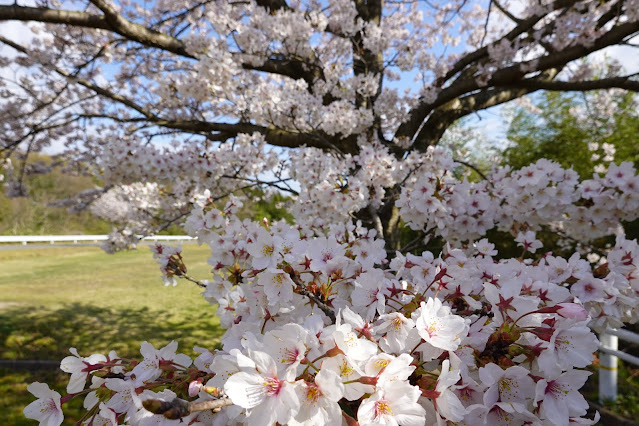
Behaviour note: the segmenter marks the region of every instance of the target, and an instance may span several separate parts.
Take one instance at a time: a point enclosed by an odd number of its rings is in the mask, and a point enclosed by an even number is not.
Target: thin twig
[[[492,2],[493,4],[492,0],[491,0],[488,5],[486,19],[484,25],[484,33],[481,40],[480,45],[482,47],[484,46],[484,42],[487,36],[488,32],[488,28],[491,12]]]
[[[502,5],[496,0],[492,0],[492,4],[501,12],[511,20],[518,24],[522,24],[523,20],[516,17],[511,13]]]
[[[193,402],[189,402],[189,412],[191,413],[209,410],[214,410],[222,408],[226,406],[234,405],[233,404],[230,398],[223,398],[221,399],[205,401]]]
[[[158,400],[147,400],[143,402],[144,408],[154,414],[160,414],[168,419],[177,420],[196,412],[206,411],[208,410],[219,411],[222,407],[233,405],[232,399],[226,398],[217,399],[206,401],[190,402],[177,398],[176,398],[169,402]]]
[[[332,323],[336,323],[336,316],[332,308],[327,305],[327,304],[314,294],[309,291],[306,287],[299,279],[299,278],[292,273],[290,273],[289,276],[299,289],[299,293],[309,298],[331,319]]]
[[[484,173],[480,171],[477,167],[472,164],[462,160],[454,160],[455,162],[463,165],[471,169],[477,173],[478,174],[479,174],[482,179],[487,181],[492,185],[490,186],[494,186],[493,184],[487,177]]]
[[[200,287],[202,288],[206,288],[207,287],[203,282],[192,277],[186,274],[181,274],[183,275],[178,275],[178,277],[183,278],[194,283]]]

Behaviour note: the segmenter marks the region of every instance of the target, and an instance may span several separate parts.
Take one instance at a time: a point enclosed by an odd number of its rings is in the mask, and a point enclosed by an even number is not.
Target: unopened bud
[[[166,419],[175,420],[182,418],[185,414],[179,407],[171,407],[171,408],[164,412],[163,415]]]
[[[371,385],[375,386],[376,385],[378,380],[377,377],[372,377],[362,376],[364,377],[360,377],[357,381],[363,384]]]
[[[331,357],[336,356],[343,353],[336,345],[335,347],[327,351],[325,355],[328,357]]]
[[[579,321],[584,321],[589,317],[588,313],[582,305],[574,303],[560,303],[556,305],[559,308],[556,313],[565,318],[573,319]]]
[[[162,414],[166,409],[166,403],[162,401],[153,399],[149,399],[142,402],[143,407],[148,411],[154,414]]]
[[[189,383],[188,392],[189,397],[193,397],[197,396],[199,392],[203,387],[202,383],[202,379],[198,379]]]
[[[187,416],[189,413],[189,407],[187,402],[179,399],[178,397],[169,402],[158,400],[146,400],[142,402],[143,407],[151,413],[156,414],[163,415],[165,418],[175,420]]]
[[[222,389],[220,388],[209,386],[205,386],[201,389],[205,392],[215,397],[219,397],[222,393]]]

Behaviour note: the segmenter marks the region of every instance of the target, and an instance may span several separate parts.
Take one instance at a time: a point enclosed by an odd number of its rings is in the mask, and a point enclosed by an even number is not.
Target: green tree
[[[506,135],[511,144],[503,153],[502,162],[518,169],[542,158],[547,158],[557,162],[566,167],[572,167],[583,178],[591,177],[595,166],[600,163],[604,156],[601,148],[604,143],[613,145],[616,151],[614,162],[629,161],[639,164],[639,143],[636,138],[639,133],[639,115],[636,101],[633,94],[628,93],[604,99],[596,93],[588,94],[568,94],[556,92],[546,92],[534,99],[533,108],[518,107]],[[597,143],[599,148],[593,151],[587,145]],[[601,155],[599,160],[592,160],[592,154]]]
[[[255,188],[245,191],[249,195],[248,200],[237,216],[244,218],[249,218],[255,221],[260,221],[265,218],[270,222],[285,219],[289,224],[294,222],[293,216],[287,211],[287,204],[291,201],[290,197],[278,192],[267,196],[260,188]]]

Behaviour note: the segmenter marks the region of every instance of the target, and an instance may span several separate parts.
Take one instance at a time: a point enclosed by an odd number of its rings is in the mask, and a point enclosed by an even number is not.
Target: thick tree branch
[[[313,83],[317,80],[325,80],[322,67],[318,64],[312,64],[300,58],[285,57],[279,58],[270,58],[260,65],[242,64],[243,69],[259,71],[286,76],[295,80],[303,79],[308,85],[308,89],[312,94]],[[323,97],[323,104],[327,105],[336,100],[332,95],[328,94]]]
[[[483,58],[487,57],[489,46],[485,46],[467,54],[458,60],[444,76],[436,81],[435,85],[440,86],[471,64]],[[529,30],[547,14],[545,13],[534,15],[524,20],[508,33],[498,40],[494,41],[490,46],[496,46],[504,40],[512,41]],[[577,0],[558,0],[548,9],[556,10],[571,6]]]
[[[504,103],[527,94],[532,91],[524,88],[514,89],[516,88],[506,89],[493,89],[473,95],[471,95],[454,100],[436,109],[431,113],[415,138],[412,148],[412,150],[425,151],[429,146],[437,144],[447,129],[457,120],[474,112]]]
[[[289,9],[289,7],[286,2],[285,0],[255,0],[258,5],[263,7],[273,12],[279,10],[284,10]]]
[[[540,71],[564,65],[570,62],[583,57],[607,47],[620,43],[625,39],[634,36],[639,30],[639,21],[634,21],[617,25],[602,35],[591,44],[585,45],[581,44],[572,46],[560,51],[539,58],[538,65],[536,69]],[[521,66],[526,66],[537,60],[524,62],[520,65],[515,65],[497,72],[504,75],[500,79],[507,78],[509,75],[522,73]]]
[[[227,123],[209,122],[197,120],[170,120],[155,116],[143,117],[133,117],[129,118],[116,116],[111,114],[82,114],[81,116],[87,118],[104,118],[123,123],[148,123],[154,126],[179,130],[189,133],[211,136],[211,140],[223,141],[235,137],[240,134],[261,133],[269,145],[292,148],[300,147],[304,145],[324,149],[333,149],[328,144],[312,134],[299,133],[272,127],[262,126],[250,123]]]
[[[639,31],[639,22],[627,22],[616,26],[602,35],[592,43],[587,45],[575,45],[558,52],[554,52],[536,59],[519,63],[495,71],[487,83],[486,87],[505,86],[517,87],[518,82],[523,80],[528,72],[522,70],[533,69],[541,72],[555,68],[562,68],[571,61],[584,57],[591,53],[621,42],[628,37],[632,36]],[[425,118],[438,107],[452,102],[457,98],[482,88],[472,74],[464,78],[456,80],[452,85],[441,90],[435,101],[429,103],[423,102],[411,111],[410,119],[399,127],[395,137],[412,137],[421,128]]]
[[[415,139],[412,149],[420,151],[424,151],[428,146],[436,144],[441,138],[446,130],[458,119],[471,113],[492,107],[515,99],[537,90],[533,88],[515,87],[507,87],[503,88],[494,88],[485,90],[478,93],[455,99],[433,111],[420,131]],[[559,69],[553,69],[547,71],[536,77],[529,80],[543,82],[552,80],[558,73]]]
[[[356,95],[356,105],[360,107],[372,108],[375,100],[381,92],[381,74],[383,70],[383,54],[380,52],[374,52],[364,47],[364,35],[362,31],[358,31],[351,39],[353,59],[353,70],[355,75],[380,75],[380,80],[376,92],[373,96],[365,97],[359,94]],[[383,9],[381,0],[355,0],[354,2],[360,18],[369,23],[377,25],[381,24],[382,13]]]
[[[35,21],[106,30],[119,34],[127,39],[141,44],[145,46],[158,48],[185,57],[193,59],[198,59],[187,51],[186,47],[182,41],[174,37],[130,21],[121,16],[106,0],[90,0],[92,4],[103,12],[104,16],[84,12],[27,7],[23,7],[15,5],[7,6],[0,6],[0,20]],[[287,58],[271,58],[258,67],[244,63],[243,67],[248,70],[256,70],[285,76],[295,79],[304,79],[309,85],[309,91],[314,81],[323,78],[321,67],[307,63],[301,59]],[[270,0],[257,2],[262,6],[274,11],[288,7],[284,1],[278,0]],[[334,100],[331,96],[324,98],[324,103],[328,104]]]
[[[122,16],[105,0],[90,0],[91,3],[101,10],[104,14],[105,20],[113,31],[130,39],[138,42],[144,45],[155,47],[186,57],[196,58],[188,53],[183,42],[173,37],[145,27],[127,20]]]
[[[263,135],[269,144],[282,147],[295,148],[305,145],[325,149],[331,149],[331,147],[320,139],[311,134],[298,133],[273,127],[262,126],[249,123],[216,123],[193,120],[175,120],[156,119],[150,120],[153,124],[163,127],[182,130],[194,133],[211,132],[218,132],[230,138],[242,134],[249,134],[257,132]]]
[[[183,42],[173,37],[145,27],[130,21],[115,12],[111,6],[102,0],[94,0],[93,4],[104,12],[104,16],[84,12],[27,7],[14,5],[6,6],[0,6],[0,20],[34,21],[97,29],[108,30],[144,45],[157,48],[189,58],[196,58],[187,51]]]
[[[632,75],[623,77],[603,78],[598,80],[584,81],[544,81],[527,79],[514,83],[513,86],[516,87],[537,90],[562,91],[585,91],[605,89],[616,88],[632,91],[639,91],[639,80],[630,79],[638,74]]]
[[[91,90],[104,97],[128,107],[139,113],[144,117],[120,117],[112,115],[97,115],[83,114],[87,118],[107,118],[122,122],[147,122],[157,126],[201,134],[216,132],[226,140],[242,133],[249,134],[257,132],[263,135],[269,144],[277,146],[293,148],[305,145],[327,150],[335,148],[330,142],[316,135],[296,132],[248,123],[221,123],[196,120],[177,120],[165,119],[156,115],[151,111],[127,98],[112,91],[104,88],[88,80],[76,78],[65,71],[50,65],[53,71],[69,80]],[[7,44],[22,53],[28,55],[28,49],[0,35],[0,42]]]
[[[7,6],[6,5],[0,6],[0,20],[34,21],[47,23],[62,24],[81,27],[108,30],[112,30],[104,16],[76,11],[60,10],[45,8],[24,7],[15,4]]]

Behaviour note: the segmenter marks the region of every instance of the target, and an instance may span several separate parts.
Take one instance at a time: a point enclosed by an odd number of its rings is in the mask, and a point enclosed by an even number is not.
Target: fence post
[[[599,361],[600,365],[599,372],[599,402],[602,403],[605,401],[615,401],[617,398],[617,370],[618,358],[615,356],[601,351]],[[609,334],[604,331],[599,336],[601,344],[605,349],[618,350],[618,337],[614,335]]]

